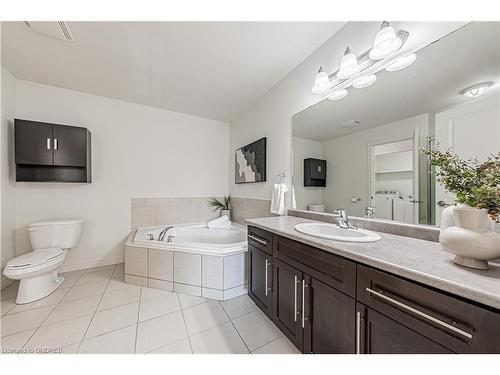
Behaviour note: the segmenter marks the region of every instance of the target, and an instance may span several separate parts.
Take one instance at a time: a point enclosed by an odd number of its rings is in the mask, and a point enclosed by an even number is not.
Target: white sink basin
[[[339,241],[363,243],[379,241],[381,238],[378,234],[368,230],[360,229],[344,229],[335,224],[323,223],[303,223],[295,226],[295,230],[302,233],[316,237]]]

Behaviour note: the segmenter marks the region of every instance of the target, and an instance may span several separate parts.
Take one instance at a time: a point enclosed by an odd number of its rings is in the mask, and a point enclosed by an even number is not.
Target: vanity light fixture
[[[328,95],[328,99],[333,100],[339,100],[345,97],[348,93],[349,92],[345,89],[340,89],[332,92]]]
[[[358,78],[353,82],[352,86],[356,88],[365,88],[371,85],[375,82],[377,78],[375,74],[368,74],[370,75],[365,75]]]
[[[397,35],[395,29],[385,20],[381,25],[380,29],[377,33],[375,37],[372,49],[370,50],[369,57],[374,60],[381,60],[395,52],[401,47],[402,43],[401,39]]]
[[[484,94],[487,88],[491,87],[493,83],[489,82],[486,82],[471,86],[463,90],[462,91],[461,93],[465,96],[469,98],[475,98],[480,96]]]
[[[407,67],[413,63],[416,59],[416,55],[415,53],[411,53],[411,54],[406,55],[396,59],[387,66],[386,66],[385,70],[389,72],[391,72],[398,71]]]
[[[355,54],[351,51],[349,47],[347,47],[343,57],[340,64],[340,67],[336,75],[339,80],[344,80],[352,77],[359,72],[360,68],[358,64],[357,58]]]
[[[329,88],[330,84],[328,73],[325,72],[322,67],[320,67],[317,73],[315,79],[315,83],[312,92],[316,94],[320,93],[325,90]]]

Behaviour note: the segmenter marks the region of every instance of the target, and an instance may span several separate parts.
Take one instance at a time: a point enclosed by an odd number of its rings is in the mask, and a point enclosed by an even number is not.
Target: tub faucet
[[[158,237],[158,241],[164,241],[164,238],[168,230],[175,228],[172,226],[168,226],[166,227],[160,232]]]
[[[336,209],[334,213],[340,216],[337,219],[337,223],[340,228],[347,229],[359,229],[351,224],[350,223],[349,218],[345,209]]]
[[[371,206],[367,206],[365,210],[365,215],[364,217],[368,219],[373,219],[375,214],[375,208]]]

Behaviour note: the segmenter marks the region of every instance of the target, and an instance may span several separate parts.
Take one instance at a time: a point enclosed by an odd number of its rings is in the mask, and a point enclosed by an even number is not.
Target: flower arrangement
[[[446,190],[456,194],[456,201],[478,209],[486,209],[493,220],[498,220],[500,209],[500,151],[495,155],[490,155],[486,161],[480,162],[476,159],[471,159],[465,160],[461,158],[450,149],[444,152],[437,150],[430,150],[424,149],[423,151],[429,158],[431,166],[440,167],[436,172],[437,181],[444,185]]]
[[[210,207],[212,207],[213,211],[220,210],[229,210],[230,204],[230,196],[226,196],[221,198],[211,197],[208,201],[209,208]]]

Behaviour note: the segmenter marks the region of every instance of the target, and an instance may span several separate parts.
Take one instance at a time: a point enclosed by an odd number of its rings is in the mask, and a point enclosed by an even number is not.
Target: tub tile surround
[[[277,216],[270,213],[271,201],[267,199],[261,199],[238,197],[231,197],[231,219],[235,222],[239,224],[245,225],[247,219]]]
[[[247,281],[246,252],[227,256],[215,256],[141,247],[131,244],[136,232],[132,232],[125,247],[125,282],[136,285],[188,294],[194,296],[220,300],[225,300],[239,296],[247,292]]]
[[[114,266],[84,270],[61,274],[67,278],[77,278],[71,286],[60,287],[51,295],[33,304],[23,306],[22,312],[14,302],[18,284],[14,283],[3,291],[1,296],[2,304],[0,326],[0,345],[2,353],[50,353],[55,354],[96,353],[109,354],[114,353],[203,354],[215,353],[298,354],[294,346],[271,322],[257,307],[246,294],[227,301],[218,301],[172,292],[131,285],[124,282],[124,264]],[[99,284],[104,287],[94,287]]]

